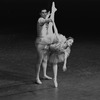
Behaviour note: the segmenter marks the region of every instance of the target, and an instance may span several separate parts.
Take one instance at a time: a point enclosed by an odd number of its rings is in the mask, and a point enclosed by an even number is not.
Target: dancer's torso
[[[48,33],[48,24],[46,23],[42,23],[46,20],[45,19],[41,17],[42,18],[39,18],[37,25],[37,29],[38,37],[45,37]]]

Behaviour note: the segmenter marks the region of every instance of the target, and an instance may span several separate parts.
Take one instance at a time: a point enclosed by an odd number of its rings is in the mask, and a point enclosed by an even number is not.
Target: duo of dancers
[[[40,14],[42,16],[38,19],[37,26],[37,30],[38,36],[36,40],[36,45],[38,53],[39,59],[38,57],[37,70],[36,77],[36,81],[38,84],[42,84],[41,80],[40,79],[40,75],[39,77],[40,72],[41,64],[43,68],[43,77],[47,79],[53,79],[49,76],[48,76],[46,72],[47,68],[47,62],[52,63],[54,76],[53,80],[55,88],[56,87],[58,87],[57,77],[58,63],[60,62],[64,62],[63,69],[63,71],[66,71],[67,67],[66,68],[67,60],[67,59],[70,53],[70,48],[74,41],[74,39],[70,37],[68,38],[67,38],[61,34],[59,33],[58,32],[54,19],[55,13],[57,10],[55,6],[55,4],[53,1],[51,9],[51,14],[49,11],[48,13],[46,9],[43,9]]]

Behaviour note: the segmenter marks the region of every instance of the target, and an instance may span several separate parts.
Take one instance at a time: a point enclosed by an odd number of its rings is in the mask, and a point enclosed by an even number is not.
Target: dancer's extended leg
[[[55,13],[57,10],[55,6],[55,3],[53,1],[52,7],[52,11],[51,18],[53,22],[54,33],[59,41],[59,36],[57,27],[56,26],[54,18],[55,20],[54,16],[55,18]]]
[[[48,28],[48,35],[51,39],[52,43],[53,42],[55,30],[54,29],[54,33],[53,31],[54,19],[55,12],[58,10],[56,9],[54,3],[53,1],[52,7],[51,11],[52,9],[50,19],[52,19],[52,22],[49,23]]]

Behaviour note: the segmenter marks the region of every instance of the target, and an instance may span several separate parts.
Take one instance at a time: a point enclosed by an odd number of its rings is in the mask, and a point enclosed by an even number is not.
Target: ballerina
[[[56,87],[58,87],[57,77],[58,63],[60,62],[64,62],[63,69],[63,71],[66,71],[67,67],[66,68],[67,60],[67,59],[70,53],[71,49],[70,48],[72,44],[74,41],[74,39],[70,37],[68,39],[64,36],[61,34],[59,34],[56,26],[54,21],[54,17],[55,13],[57,10],[55,7],[55,3],[53,1],[52,6],[51,17],[50,17],[52,20],[52,24],[50,21],[49,25],[48,32],[50,35],[51,38],[52,36],[52,44],[50,46],[50,50],[49,48],[50,53],[49,58],[49,62],[53,64],[53,68],[54,78],[53,79],[55,88]],[[52,27],[53,29],[54,27],[54,33],[53,31]]]

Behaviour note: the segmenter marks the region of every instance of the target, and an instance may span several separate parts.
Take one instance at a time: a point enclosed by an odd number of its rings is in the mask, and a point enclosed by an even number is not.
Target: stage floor
[[[53,80],[43,80],[42,78],[43,84],[39,85],[35,83],[35,68],[37,59],[37,55],[36,50],[34,45],[34,41],[27,39],[29,40],[9,40],[9,39],[5,41],[1,40],[0,45],[0,100],[100,100],[100,43],[91,42],[87,41],[79,42],[79,41],[74,43],[71,49],[72,49],[70,56],[68,59],[68,63],[67,66],[68,68],[66,72],[62,72],[62,67],[63,63],[59,64],[58,77],[58,84],[59,84],[58,88],[54,88]],[[48,75],[53,77],[52,67],[49,63],[47,71]],[[42,77],[42,70],[41,72],[41,79]]]

